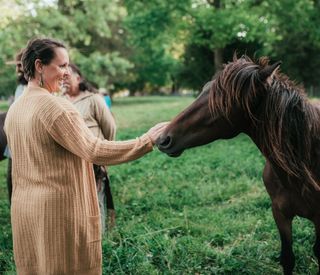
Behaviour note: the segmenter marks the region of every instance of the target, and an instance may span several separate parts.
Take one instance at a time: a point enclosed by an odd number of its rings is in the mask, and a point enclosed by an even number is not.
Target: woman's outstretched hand
[[[170,123],[168,122],[163,122],[156,124],[156,125],[149,129],[147,133],[149,137],[150,137],[153,144],[155,144],[157,139],[159,138],[161,134],[167,126]]]

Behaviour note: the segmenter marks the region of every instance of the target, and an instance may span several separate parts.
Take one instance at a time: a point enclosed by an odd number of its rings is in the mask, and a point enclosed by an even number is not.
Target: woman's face
[[[72,97],[79,95],[80,91],[79,88],[79,84],[81,80],[80,76],[75,72],[74,73],[70,67],[70,75],[67,77],[66,78],[63,85],[67,94]]]
[[[70,74],[69,69],[69,58],[67,50],[64,48],[58,47],[60,48],[55,48],[55,56],[48,65],[43,65],[42,72],[43,85],[48,91],[52,92],[56,92],[60,91],[63,84],[64,79],[68,78]]]

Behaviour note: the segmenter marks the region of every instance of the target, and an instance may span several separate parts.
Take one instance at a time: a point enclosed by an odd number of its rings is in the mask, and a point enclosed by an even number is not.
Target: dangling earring
[[[42,88],[44,86],[43,77],[42,73],[40,73],[39,87],[40,86]]]

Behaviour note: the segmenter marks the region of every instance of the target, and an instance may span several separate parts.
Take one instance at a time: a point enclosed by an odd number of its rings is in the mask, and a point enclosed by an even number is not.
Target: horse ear
[[[247,56],[243,54],[240,59],[244,60],[245,62],[246,60],[246,58]]]
[[[259,72],[259,76],[261,81],[264,82],[273,75],[280,66],[282,63],[282,61],[278,61],[272,65],[268,65]]]

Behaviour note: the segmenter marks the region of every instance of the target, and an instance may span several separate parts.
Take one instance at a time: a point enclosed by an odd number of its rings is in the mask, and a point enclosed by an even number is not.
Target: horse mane
[[[212,116],[221,115],[230,121],[231,110],[236,106],[244,111],[254,126],[259,128],[258,143],[263,154],[280,167],[289,175],[307,182],[309,191],[311,186],[318,191],[320,191],[320,187],[312,172],[312,147],[314,138],[318,132],[318,124],[319,114],[316,108],[310,104],[303,89],[294,83],[286,76],[276,71],[267,81],[262,81],[259,72],[268,66],[269,60],[266,58],[260,58],[256,63],[246,56],[239,59],[235,55],[233,62],[226,64],[221,72],[217,74],[216,78],[212,83],[209,99],[209,108]]]

